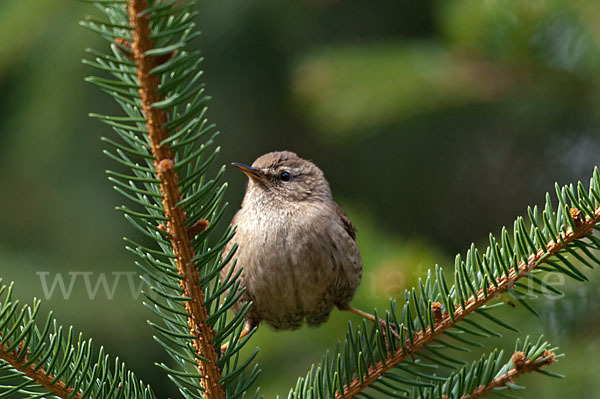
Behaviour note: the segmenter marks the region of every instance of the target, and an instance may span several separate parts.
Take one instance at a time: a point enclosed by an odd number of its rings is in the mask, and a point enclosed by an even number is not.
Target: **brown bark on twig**
[[[208,315],[204,302],[203,289],[198,285],[199,273],[192,261],[195,255],[184,223],[186,218],[184,211],[175,205],[183,199],[178,184],[178,176],[174,168],[174,154],[167,145],[159,145],[163,140],[169,137],[169,133],[163,125],[168,121],[165,112],[157,108],[151,108],[152,104],[161,100],[157,91],[159,84],[159,77],[149,73],[152,68],[158,65],[156,57],[145,56],[145,53],[153,48],[153,42],[149,39],[150,27],[148,17],[141,13],[149,7],[146,0],[129,0],[128,9],[133,38],[131,47],[136,65],[138,79],[140,87],[139,91],[146,120],[146,125],[151,147],[156,173],[161,182],[160,187],[165,214],[168,219],[167,227],[175,256],[178,273],[184,278],[179,282],[183,291],[182,295],[192,299],[185,303],[191,335],[195,336],[193,344],[198,356],[206,360],[196,359],[198,372],[202,375],[201,383],[207,397],[213,399],[225,398],[224,390],[220,382],[221,372],[217,364],[217,353],[213,343],[215,333],[206,322]]]
[[[534,255],[530,256],[527,263],[522,261],[518,264],[519,276],[511,269],[508,277],[504,276],[497,280],[498,287],[490,283],[487,289],[487,296],[484,295],[483,290],[478,291],[477,297],[471,296],[465,303],[465,310],[459,307],[454,311],[454,323],[449,314],[445,313],[442,319],[434,324],[434,332],[429,328],[425,331],[417,334],[412,344],[407,340],[405,353],[401,347],[385,359],[385,364],[381,361],[376,362],[364,375],[361,382],[361,378],[357,377],[348,386],[344,386],[344,392],[336,392],[336,399],[348,399],[358,394],[377,380],[385,373],[399,364],[411,354],[420,350],[446,331],[501,293],[513,287],[514,283],[541,264],[546,257],[554,255],[566,247],[570,243],[583,237],[591,231],[596,224],[600,222],[600,207],[594,211],[594,218],[578,221],[576,233],[569,228],[562,234],[562,241],[557,239],[558,243],[552,241],[548,243],[545,252],[541,249]]]
[[[72,399],[82,399],[81,393],[78,392],[72,396],[73,392],[73,388],[67,388],[62,380],[58,380],[53,385],[54,376],[48,374],[42,367],[38,368],[36,363],[33,363],[26,366],[24,365],[29,361],[26,356],[22,359],[18,361],[18,355],[15,351],[11,352],[7,352],[9,346],[5,345],[0,345],[0,358],[9,364],[15,369],[21,372],[28,377],[56,396],[66,399],[70,397]]]
[[[519,376],[526,373],[541,369],[542,367],[553,363],[555,356],[553,352],[546,350],[541,357],[540,362],[536,359],[525,360],[525,355],[521,352],[515,352],[512,357],[515,367],[506,373],[499,376],[492,380],[488,385],[478,387],[468,396],[461,398],[464,399],[478,399],[487,395],[495,388],[501,387],[505,386]]]

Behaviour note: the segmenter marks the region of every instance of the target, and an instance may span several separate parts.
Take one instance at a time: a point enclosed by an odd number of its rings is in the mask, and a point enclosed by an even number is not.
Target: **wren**
[[[252,305],[247,313],[242,336],[246,334],[263,322],[276,330],[294,330],[306,323],[310,326],[318,326],[326,321],[334,307],[351,311],[373,320],[373,316],[350,306],[362,276],[362,263],[356,240],[356,229],[343,210],[333,199],[330,187],[321,170],[313,163],[299,157],[292,151],[270,152],[255,160],[251,167],[237,162],[232,164],[248,176],[248,184],[241,208],[231,221],[236,227],[235,237],[224,248],[223,255],[227,255],[236,242],[239,246],[236,254],[237,264],[242,267],[240,287],[246,287],[237,303],[232,308],[237,313],[244,304],[251,301]],[[233,261],[220,272],[223,279],[228,275]]]

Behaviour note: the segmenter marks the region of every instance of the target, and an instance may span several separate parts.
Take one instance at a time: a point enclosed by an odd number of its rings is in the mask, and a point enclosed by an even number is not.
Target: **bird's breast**
[[[291,211],[282,211],[275,214],[271,213],[267,216],[257,212],[248,212],[238,222],[238,231],[236,236],[240,238],[238,262],[243,268],[243,278],[249,299],[253,301],[253,309],[260,317],[274,326],[301,323],[305,316],[314,309],[331,308],[333,299],[327,295],[339,274],[334,261],[335,257],[333,253],[336,249],[327,230],[327,223],[319,215],[308,213],[301,214]]]

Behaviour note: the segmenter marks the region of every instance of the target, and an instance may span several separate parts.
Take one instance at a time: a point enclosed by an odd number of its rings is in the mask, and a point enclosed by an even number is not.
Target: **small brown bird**
[[[356,229],[342,209],[332,198],[331,191],[322,171],[312,162],[302,159],[292,152],[283,151],[268,153],[256,159],[252,166],[236,163],[232,163],[249,177],[248,186],[240,209],[233,218],[232,224],[237,225],[236,236],[225,246],[224,257],[238,243],[237,264],[243,268],[241,275],[241,287],[247,288],[233,310],[237,313],[243,304],[252,301],[252,305],[246,317],[244,336],[263,321],[276,330],[295,330],[305,322],[310,326],[318,326],[326,321],[335,305],[342,310],[350,310],[374,321],[374,316],[348,306],[362,278],[362,264],[356,241]],[[222,278],[228,275],[232,262],[220,272]]]

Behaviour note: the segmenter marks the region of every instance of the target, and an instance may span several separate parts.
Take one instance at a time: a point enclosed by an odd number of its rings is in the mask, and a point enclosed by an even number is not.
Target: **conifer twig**
[[[191,298],[184,303],[188,316],[187,320],[196,353],[196,364],[201,377],[201,381],[206,397],[213,399],[225,399],[225,393],[220,382],[221,372],[217,364],[217,353],[213,343],[215,333],[206,322],[208,314],[204,301],[204,293],[199,284],[199,273],[192,260],[195,256],[185,224],[186,216],[182,208],[176,205],[183,199],[178,184],[178,176],[174,168],[174,156],[167,144],[159,144],[170,136],[164,125],[167,121],[167,114],[162,110],[151,105],[162,100],[158,93],[159,77],[150,73],[151,69],[157,66],[159,61],[154,57],[145,55],[147,51],[153,49],[153,44],[149,37],[151,32],[148,16],[144,12],[148,7],[147,0],[128,0],[128,10],[133,39],[131,46],[136,67],[142,106],[146,119],[146,125],[157,176],[161,181],[160,188],[165,215],[168,219],[167,227],[175,256],[178,273],[182,276],[180,283],[184,297]]]
[[[596,208],[593,213],[594,217],[585,219],[581,212],[576,220],[576,232],[569,227],[561,233],[561,237],[549,242],[546,246],[546,250],[539,249],[537,253],[529,257],[527,262],[518,262],[518,275],[513,268],[509,271],[508,276],[497,277],[497,285],[490,283],[485,293],[480,289],[477,296],[471,296],[464,302],[464,310],[461,305],[456,305],[454,313],[454,321],[447,312],[434,325],[434,331],[428,326],[424,332],[417,332],[412,344],[408,339],[405,344],[405,352],[400,345],[397,350],[385,358],[385,362],[379,361],[373,365],[361,376],[356,376],[349,385],[344,386],[343,392],[337,392],[335,399],[349,399],[363,391],[387,372],[402,362],[410,355],[420,350],[446,331],[494,298],[513,287],[515,282],[524,277],[551,256],[566,248],[569,244],[589,234],[596,224],[600,223],[600,208]]]
[[[512,383],[515,378],[525,373],[531,372],[540,369],[544,366],[552,364],[555,358],[555,355],[552,351],[546,350],[539,358],[527,360],[525,354],[522,352],[516,352],[512,355],[512,359],[514,366],[511,370],[495,378],[488,384],[477,388],[468,396],[463,396],[463,399],[478,399],[487,395],[495,388],[503,387],[510,383]]]
[[[18,353],[16,351],[8,352],[9,346],[5,345],[0,345],[0,359],[11,365],[15,369],[27,376],[33,381],[49,391],[54,395],[66,399],[83,399],[80,392],[73,394],[73,388],[67,388],[64,382],[60,380],[53,382],[55,378],[53,375],[48,375],[44,368],[35,363],[30,363],[26,356],[19,359]]]

